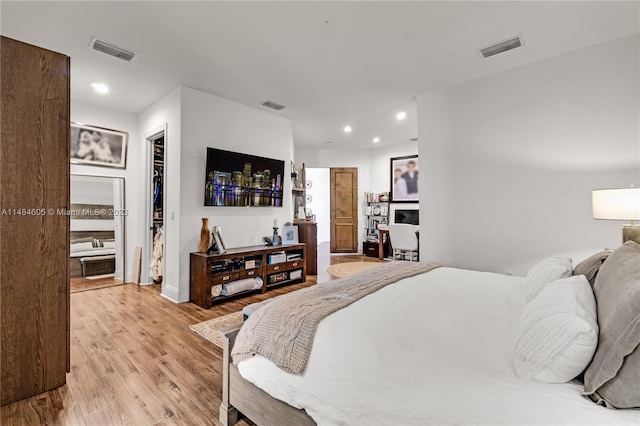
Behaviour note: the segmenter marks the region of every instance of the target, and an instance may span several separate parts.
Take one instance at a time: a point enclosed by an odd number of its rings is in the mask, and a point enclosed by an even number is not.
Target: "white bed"
[[[241,376],[274,397],[294,407],[304,409],[319,425],[500,424],[640,424],[640,410],[608,410],[581,396],[582,386],[578,384],[548,384],[525,381],[516,376],[513,365],[514,338],[525,303],[523,291],[524,278],[446,268],[439,269],[390,285],[327,317],[319,324],[305,373],[301,376],[286,373],[260,355],[237,364]]]
[[[116,251],[115,248],[93,248],[95,249],[79,251],[70,253],[70,257],[75,258],[85,257],[98,256],[111,255],[115,255]]]

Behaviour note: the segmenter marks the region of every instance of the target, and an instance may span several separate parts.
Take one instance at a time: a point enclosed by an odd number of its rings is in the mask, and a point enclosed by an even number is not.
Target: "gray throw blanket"
[[[305,370],[318,324],[327,316],[386,286],[407,278],[435,269],[439,265],[415,262],[390,262],[355,275],[320,284],[280,296],[259,309],[250,316],[239,331],[232,352],[234,364],[258,354],[272,361],[284,371],[295,374],[300,374]]]

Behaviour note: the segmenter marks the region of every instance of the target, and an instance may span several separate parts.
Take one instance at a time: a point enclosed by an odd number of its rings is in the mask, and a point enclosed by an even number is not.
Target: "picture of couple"
[[[391,159],[391,202],[415,202],[419,201],[419,197],[418,182],[419,178],[418,161],[418,155],[401,157]]]
[[[71,126],[71,159],[73,163],[105,166],[125,168],[127,133],[72,123]]]

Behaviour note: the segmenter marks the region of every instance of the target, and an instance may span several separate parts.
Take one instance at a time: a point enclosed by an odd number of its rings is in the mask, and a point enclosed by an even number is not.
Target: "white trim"
[[[180,290],[165,284],[164,285],[164,281],[162,290],[161,295],[171,301],[177,303],[184,303],[190,301],[190,289],[188,288]]]
[[[161,296],[166,298],[176,303],[180,303],[179,300],[179,292],[176,288],[168,286],[169,285],[162,284],[162,289]]]

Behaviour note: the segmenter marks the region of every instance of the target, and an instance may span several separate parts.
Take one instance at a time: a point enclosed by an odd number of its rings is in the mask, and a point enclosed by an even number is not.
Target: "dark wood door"
[[[298,226],[299,234],[299,242],[306,244],[306,275],[317,275],[317,223],[313,222],[301,222],[296,224]]]
[[[331,221],[330,228],[331,232],[330,239],[330,249],[332,253],[356,253],[358,249],[358,168],[330,168],[330,185],[331,189],[330,196],[330,211]]]
[[[0,41],[1,68],[0,193],[0,355],[1,406],[32,396],[65,384],[69,363],[69,218],[65,213],[69,208],[70,139],[69,86],[69,57],[3,37]]]

